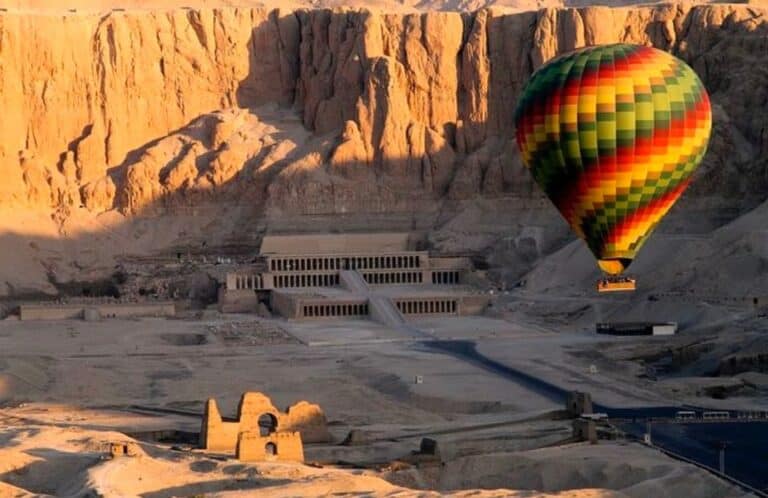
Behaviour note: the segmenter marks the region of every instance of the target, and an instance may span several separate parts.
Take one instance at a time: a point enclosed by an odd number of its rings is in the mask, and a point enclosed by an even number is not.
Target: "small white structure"
[[[652,335],[657,336],[662,336],[673,335],[677,332],[678,326],[676,322],[669,322],[665,323],[654,324],[652,327]]]
[[[648,445],[652,445],[652,438],[650,433],[646,433],[643,435],[644,443]]]
[[[605,413],[586,413],[581,415],[581,418],[585,419],[598,421],[599,420],[606,420],[609,416]]]
[[[646,336],[651,335],[658,336],[664,336],[673,335],[676,333],[678,326],[676,322],[605,322],[596,324],[596,333],[601,334],[624,336]]]
[[[682,410],[681,411],[677,411],[675,417],[676,420],[691,420],[696,419],[696,411]]]

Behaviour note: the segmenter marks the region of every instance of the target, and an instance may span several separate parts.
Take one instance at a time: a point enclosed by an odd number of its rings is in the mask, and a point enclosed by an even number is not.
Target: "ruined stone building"
[[[589,414],[593,413],[593,406],[590,393],[575,391],[570,391],[566,400],[566,411],[569,416],[574,417],[578,417],[584,414]]]
[[[207,400],[201,428],[199,444],[202,449],[217,452],[234,452],[238,459],[245,461],[272,460],[289,461],[303,461],[303,442],[312,443],[331,441],[325,416],[318,405],[302,401],[291,406],[284,412],[279,411],[267,396],[258,392],[247,392],[242,395],[238,407],[236,419],[227,420],[223,418],[214,399]]]

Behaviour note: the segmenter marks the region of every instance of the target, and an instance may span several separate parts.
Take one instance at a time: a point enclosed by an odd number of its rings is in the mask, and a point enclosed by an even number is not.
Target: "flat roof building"
[[[488,297],[474,292],[466,283],[467,277],[473,270],[471,261],[464,257],[436,257],[424,250],[416,250],[418,238],[406,233],[382,233],[378,234],[314,235],[279,235],[265,237],[260,254],[262,272],[245,269],[228,273],[220,294],[220,307],[222,311],[243,312],[252,311],[259,302],[268,302],[273,310],[285,318],[302,319],[392,316],[441,314],[450,315],[479,313],[487,305]]]

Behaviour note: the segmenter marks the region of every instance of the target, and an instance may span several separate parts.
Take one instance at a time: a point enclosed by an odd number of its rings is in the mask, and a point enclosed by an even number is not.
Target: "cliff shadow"
[[[224,491],[252,491],[269,487],[290,485],[294,482],[290,479],[274,479],[262,477],[256,478],[242,479],[241,478],[227,478],[204,481],[189,484],[174,486],[155,491],[147,492],[141,494],[141,498],[170,498],[178,496],[195,496]]]

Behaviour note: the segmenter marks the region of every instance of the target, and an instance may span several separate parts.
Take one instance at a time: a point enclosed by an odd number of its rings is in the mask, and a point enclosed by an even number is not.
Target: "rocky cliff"
[[[768,34],[765,23],[767,10],[749,5],[669,5],[619,8],[587,7],[507,14],[488,9],[470,13],[381,14],[362,11],[299,10],[289,11],[240,8],[115,11],[105,15],[68,13],[53,16],[0,11],[0,169],[5,180],[0,187],[0,206],[50,213],[59,225],[74,217],[114,211],[125,216],[171,214],[193,205],[249,205],[248,218],[354,213],[409,214],[434,211],[472,199],[538,198],[514,146],[511,114],[519,92],[533,70],[556,54],[588,44],[619,42],[651,44],[679,55],[697,70],[711,94],[715,111],[715,132],[707,158],[687,203],[720,209],[713,223],[721,223],[765,198],[768,139]]]

